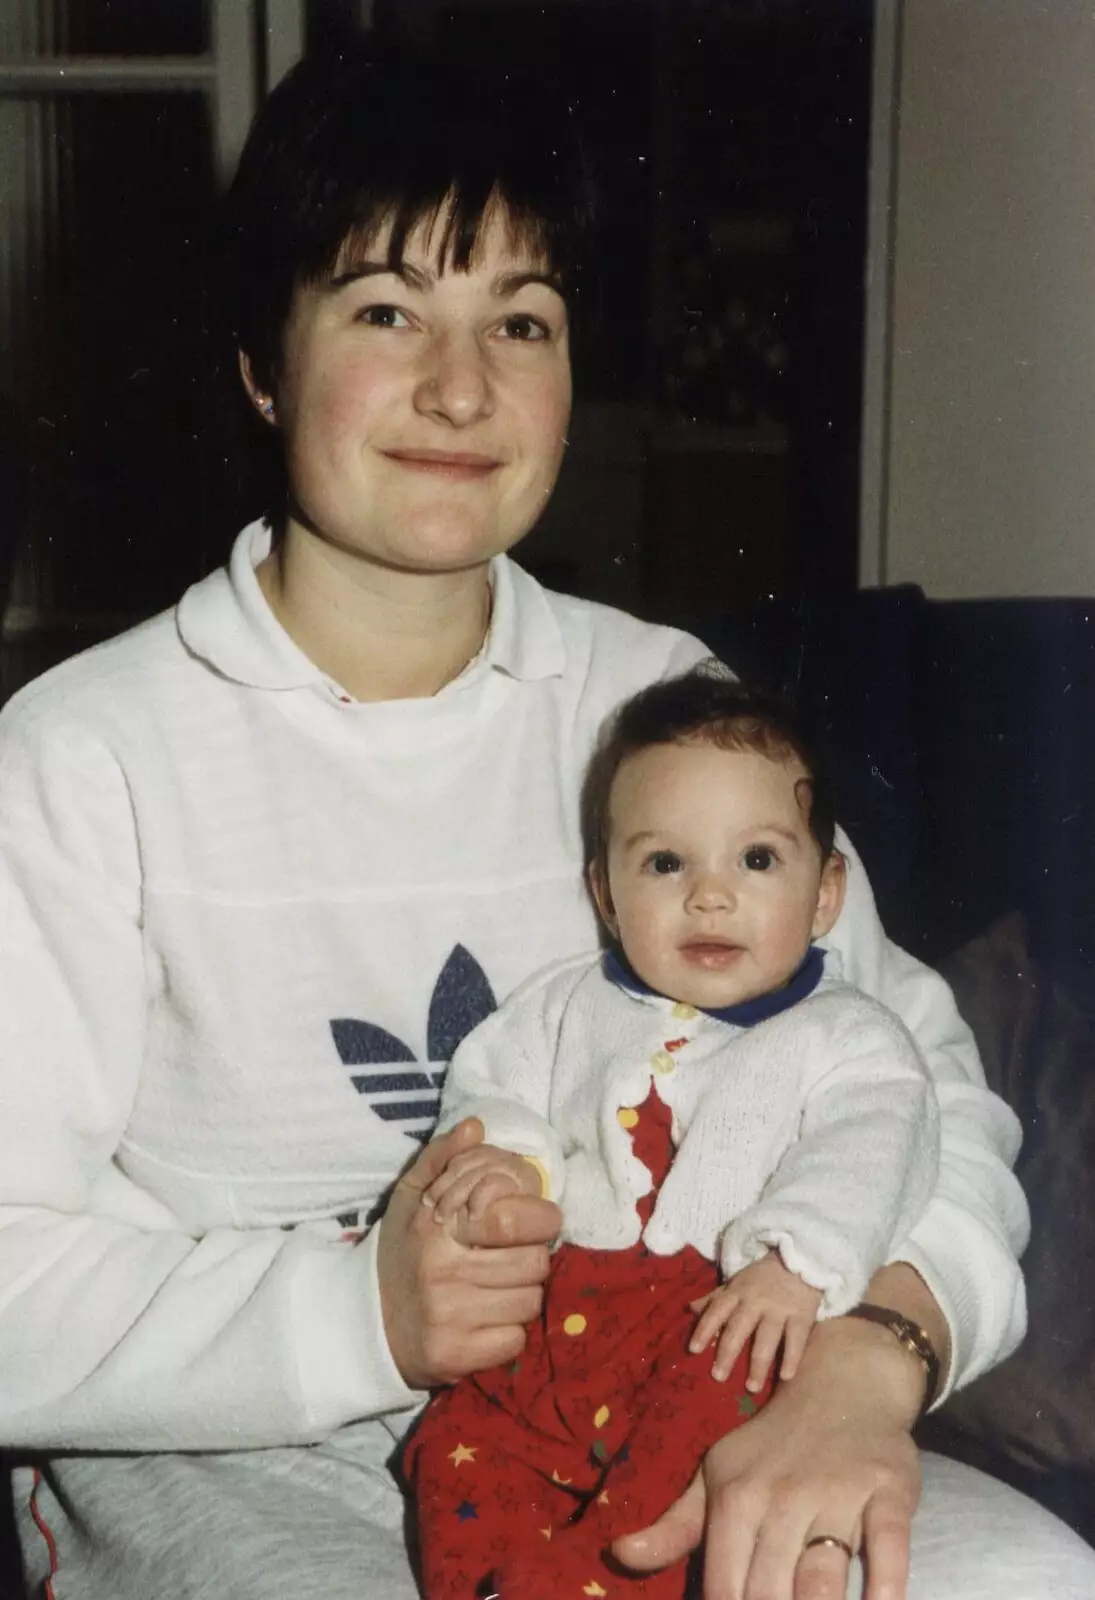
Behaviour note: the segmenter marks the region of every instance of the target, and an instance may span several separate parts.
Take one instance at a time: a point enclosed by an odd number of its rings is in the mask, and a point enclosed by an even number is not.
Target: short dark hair
[[[586,863],[607,864],[611,791],[618,772],[627,759],[648,747],[665,744],[704,744],[730,751],[753,751],[780,763],[796,758],[804,770],[809,788],[808,824],[825,863],[834,850],[835,818],[831,783],[823,761],[794,712],[777,699],[747,687],[719,671],[699,670],[651,685],[624,703],[610,720],[587,771],[582,799]]]
[[[368,245],[389,224],[388,261],[398,271],[408,236],[421,221],[431,221],[451,202],[437,254],[451,268],[467,270],[491,207],[500,203],[518,241],[543,260],[567,297],[573,296],[589,255],[593,205],[591,185],[570,107],[555,104],[552,88],[509,74],[488,79],[475,63],[362,38],[346,41],[338,53],[306,57],[275,88],[255,119],[222,212],[222,287],[231,335],[250,360],[259,385],[273,392],[278,373],[284,329],[296,289],[333,272],[348,241]]]

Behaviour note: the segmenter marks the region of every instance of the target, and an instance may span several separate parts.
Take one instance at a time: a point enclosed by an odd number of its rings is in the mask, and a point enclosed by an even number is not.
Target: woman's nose
[[[454,427],[466,427],[491,415],[494,409],[494,393],[489,354],[475,335],[456,332],[439,336],[430,342],[415,394],[416,410]]]

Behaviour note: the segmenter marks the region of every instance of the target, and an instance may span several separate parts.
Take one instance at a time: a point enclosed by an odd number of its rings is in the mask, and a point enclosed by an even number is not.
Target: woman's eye
[[[410,325],[404,312],[394,305],[378,304],[362,308],[356,315],[356,320],[368,326],[388,328],[398,328]]]
[[[667,851],[659,851],[653,853],[646,861],[646,870],[653,875],[660,876],[668,876],[680,871],[683,864],[680,857],[676,853]]]
[[[520,342],[540,342],[548,340],[551,336],[549,326],[539,318],[525,313],[516,313],[505,319],[502,325],[506,338]]]
[[[746,850],[742,858],[743,864],[748,871],[759,872],[767,871],[776,864],[777,858],[775,853],[769,846],[755,845]]]

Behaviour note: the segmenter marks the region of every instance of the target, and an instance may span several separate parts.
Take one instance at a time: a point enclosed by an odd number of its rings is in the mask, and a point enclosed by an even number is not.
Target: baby
[[[592,765],[585,791],[590,888],[611,942],[607,952],[563,962],[531,979],[460,1045],[445,1083],[440,1128],[476,1115],[488,1141],[455,1159],[423,1199],[446,1226],[464,1206],[474,1215],[513,1189],[558,1200],[565,1218],[539,1319],[518,1362],[471,1377],[432,1401],[407,1445],[403,1462],[417,1501],[422,1579],[428,1597],[503,1595],[509,1600],[637,1592],[604,1555],[613,1538],[653,1521],[683,1491],[709,1446],[757,1410],[778,1352],[780,1379],[793,1377],[815,1319],[848,1312],[915,1223],[935,1186],[939,1118],[930,1080],[910,1038],[893,1014],[826,971],[817,941],[830,930],[843,904],[846,863],[834,846],[832,803],[823,772],[787,711],[729,681],[698,672],[650,688],[622,707]],[[686,1576],[683,1564],[643,1579],[642,1594],[681,1597]]]

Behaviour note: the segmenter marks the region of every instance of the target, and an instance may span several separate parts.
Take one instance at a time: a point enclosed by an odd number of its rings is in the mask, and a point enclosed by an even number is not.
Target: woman
[[[417,1197],[478,1128],[465,1124],[410,1165],[377,1227],[372,1212],[431,1124],[440,1069],[463,1034],[535,966],[593,944],[595,923],[580,886],[578,779],[602,717],[631,690],[702,657],[696,640],[544,591],[504,557],[537,517],[559,470],[569,410],[568,300],[581,278],[582,209],[560,130],[494,108],[501,86],[473,86],[435,65],[354,55],[297,69],[258,119],[231,200],[232,299],[246,390],[283,442],[289,495],[276,526],[245,529],[228,568],[191,589],[174,612],[57,670],[12,701],[0,722],[4,1072],[0,1163],[0,1439],[35,1456],[14,1475],[28,1583],[61,1597],[404,1597],[415,1593],[403,1545],[401,1500],[385,1464],[422,1389],[516,1355],[536,1308],[558,1215],[546,1201],[515,1200],[495,1206],[474,1236],[451,1237],[430,1222]],[[708,1600],[837,1596],[853,1549],[867,1549],[870,1600],[900,1597],[919,1471],[908,1431],[931,1385],[931,1349],[949,1386],[1000,1359],[1021,1335],[1022,1200],[1006,1167],[1017,1143],[1012,1116],[984,1091],[973,1047],[941,982],[885,942],[855,857],[831,958],[913,1026],[938,1082],[947,1142],[940,1192],[905,1251],[872,1282],[870,1300],[919,1328],[917,1354],[880,1322],[847,1318],[819,1329],[798,1377],[757,1420],[714,1449],[690,1492],[661,1522],[618,1546],[637,1569],[671,1559],[705,1535]],[[920,1600],[1095,1593],[1095,1559],[1049,1516],[994,1484],[940,1463],[929,1472],[909,1591]]]

